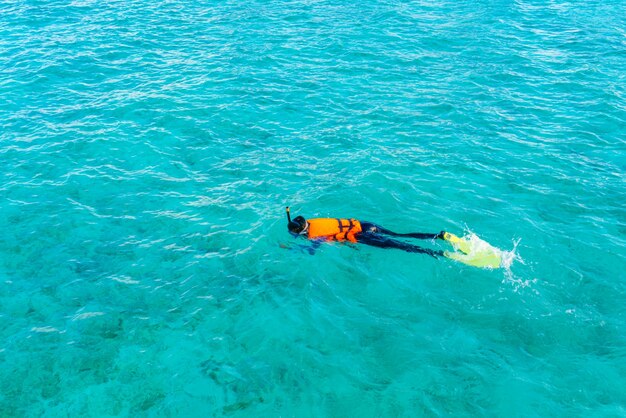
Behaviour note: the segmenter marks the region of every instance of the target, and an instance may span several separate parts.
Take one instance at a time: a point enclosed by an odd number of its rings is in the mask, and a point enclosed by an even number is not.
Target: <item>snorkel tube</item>
[[[288,207],[286,207],[286,211],[288,222],[291,223],[292,221],[291,222],[290,212],[290,208]]]

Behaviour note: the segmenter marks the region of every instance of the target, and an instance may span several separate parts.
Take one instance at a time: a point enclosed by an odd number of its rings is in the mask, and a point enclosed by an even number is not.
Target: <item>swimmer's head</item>
[[[288,223],[288,227],[289,231],[296,234],[300,234],[306,231],[308,225],[304,217],[300,216],[298,216]]]
[[[297,234],[301,234],[307,230],[308,225],[304,217],[300,216],[297,217],[292,220],[290,216],[290,211],[288,206],[286,209],[288,221],[288,230],[292,233]]]

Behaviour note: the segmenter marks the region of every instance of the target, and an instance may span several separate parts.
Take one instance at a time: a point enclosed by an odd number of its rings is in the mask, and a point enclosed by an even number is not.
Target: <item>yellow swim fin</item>
[[[501,256],[494,251],[484,252],[480,252],[473,254],[465,254],[458,252],[453,252],[445,251],[444,256],[448,258],[471,266],[485,268],[500,268],[502,260]]]
[[[488,243],[482,240],[474,234],[470,234],[462,238],[448,232],[444,232],[441,236],[444,240],[450,242],[455,251],[445,251],[444,256],[448,258],[471,266],[485,268],[497,268],[501,267],[502,261],[502,251],[492,246]]]
[[[470,254],[470,243],[467,241],[455,235],[448,232],[443,232],[443,240],[450,242],[455,249],[460,251],[466,254]]]

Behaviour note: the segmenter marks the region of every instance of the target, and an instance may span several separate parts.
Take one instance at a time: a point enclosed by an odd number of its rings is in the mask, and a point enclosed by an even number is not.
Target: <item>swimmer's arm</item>
[[[310,255],[314,255],[317,248],[319,248],[322,242],[321,240],[313,240],[310,245],[307,250],[308,251]]]
[[[307,244],[297,244],[294,246],[289,246],[282,244],[281,243],[281,248],[292,249],[298,249],[302,252],[307,252],[311,255],[314,255],[316,250],[317,250],[323,241],[324,240],[319,240],[315,239],[317,240],[312,240]]]
[[[318,240],[311,240],[309,244],[298,244],[298,246],[302,252],[307,252],[311,255],[314,255],[316,250],[320,246],[322,241]]]

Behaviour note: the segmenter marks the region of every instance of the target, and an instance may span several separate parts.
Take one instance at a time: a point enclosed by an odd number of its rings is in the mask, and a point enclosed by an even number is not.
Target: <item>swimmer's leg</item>
[[[369,232],[382,234],[391,236],[412,238],[421,239],[435,239],[440,237],[440,233],[402,233],[397,233],[387,229],[375,224],[368,222],[361,222],[361,225],[364,232]]]
[[[364,244],[380,248],[391,248],[400,249],[409,252],[426,254],[436,258],[444,255],[443,251],[425,248],[380,236],[372,233],[366,233],[364,234],[358,234],[357,241]]]

